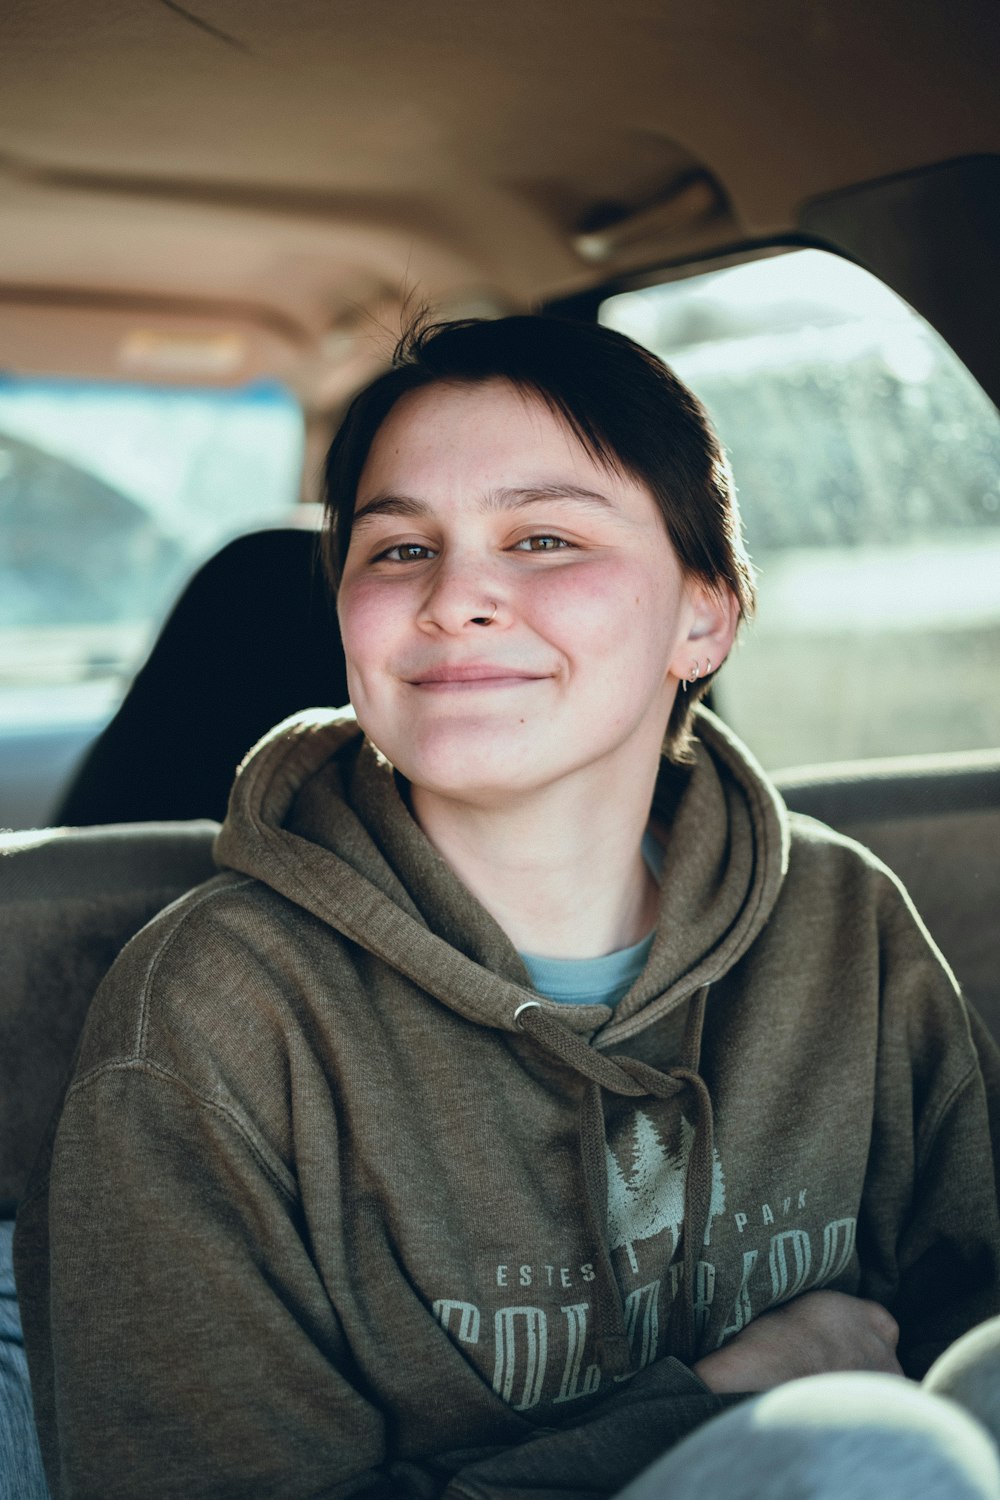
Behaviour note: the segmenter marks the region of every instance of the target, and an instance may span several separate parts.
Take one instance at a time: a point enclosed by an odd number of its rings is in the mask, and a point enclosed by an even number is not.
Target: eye
[[[435,555],[433,550],[421,544],[413,543],[402,543],[393,546],[375,556],[374,562],[386,561],[393,563],[403,563],[421,561]]]
[[[564,538],[550,534],[539,534],[526,537],[515,544],[514,550],[522,550],[536,552],[557,550],[571,547],[573,545]]]

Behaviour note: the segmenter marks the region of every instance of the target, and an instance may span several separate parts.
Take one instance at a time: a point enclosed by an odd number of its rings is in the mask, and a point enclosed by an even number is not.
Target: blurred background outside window
[[[240,533],[295,517],[303,463],[304,429],[301,407],[283,388],[267,384],[232,390],[199,390],[0,377],[0,822],[26,826],[47,815],[49,803],[87,744],[112,714],[185,582],[205,558]]]
[[[733,463],[750,551],[759,573],[759,616],[715,684],[716,705],[768,768],[850,759],[1000,746],[1000,415],[945,343],[906,304],[863,270],[830,254],[806,249],[610,297],[602,306],[600,319],[654,350],[695,390],[710,410]]]

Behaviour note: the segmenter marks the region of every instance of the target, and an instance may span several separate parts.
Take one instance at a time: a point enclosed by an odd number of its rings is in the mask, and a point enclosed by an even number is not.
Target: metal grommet
[[[523,1011],[532,1008],[542,1009],[540,1002],[536,1000],[528,1000],[523,1002],[515,1009],[514,1016],[515,1022]]]

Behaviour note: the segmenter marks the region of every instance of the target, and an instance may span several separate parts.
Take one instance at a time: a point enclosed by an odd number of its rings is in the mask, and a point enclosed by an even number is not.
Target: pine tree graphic
[[[684,1192],[687,1161],[694,1137],[694,1129],[682,1115],[678,1152],[673,1152],[664,1145],[653,1123],[643,1111],[636,1111],[633,1122],[630,1166],[626,1176],[611,1148],[607,1145],[608,1207],[608,1231],[610,1248],[625,1247],[633,1273],[639,1271],[634,1245],[669,1229],[676,1249],[684,1217]],[[704,1242],[709,1243],[712,1220],[725,1210],[724,1176],[718,1154],[713,1151],[713,1181],[709,1221]]]

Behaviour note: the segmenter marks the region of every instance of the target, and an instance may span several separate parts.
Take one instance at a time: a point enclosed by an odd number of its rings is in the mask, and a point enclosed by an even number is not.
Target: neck
[[[412,809],[426,836],[520,951],[555,958],[591,958],[640,942],[654,926],[660,892],[642,857],[641,843],[648,822],[657,767],[653,765],[647,777],[614,778],[614,796],[585,777],[518,798],[508,804],[482,807],[448,799],[413,786]]]

